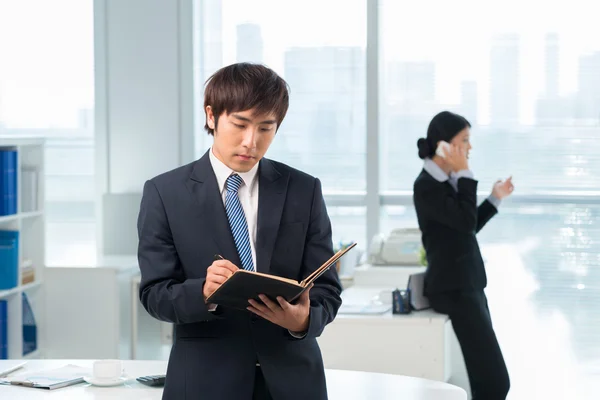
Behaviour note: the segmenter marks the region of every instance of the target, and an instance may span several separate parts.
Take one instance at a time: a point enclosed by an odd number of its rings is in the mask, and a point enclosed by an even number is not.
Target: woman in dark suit
[[[424,160],[424,166],[414,183],[413,197],[428,264],[425,280],[424,292],[434,310],[449,316],[462,350],[474,400],[493,400],[506,398],[510,385],[507,369],[493,328],[484,290],[487,281],[484,264],[475,234],[496,214],[501,199],[513,192],[513,185],[511,179],[495,182],[491,196],[477,206],[477,183],[468,165],[470,146],[470,123],[462,116],[445,111],[435,115],[428,128],[427,137],[418,140],[419,157]],[[443,153],[435,154],[440,141],[449,143]]]

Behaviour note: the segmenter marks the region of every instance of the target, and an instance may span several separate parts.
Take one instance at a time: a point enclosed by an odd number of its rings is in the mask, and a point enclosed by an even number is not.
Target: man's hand
[[[203,294],[205,302],[207,297],[215,291],[220,285],[224,283],[226,279],[230,277],[238,268],[234,264],[227,260],[217,260],[212,263],[212,265],[207,269],[207,273],[205,283],[203,287]]]
[[[250,305],[247,309],[257,315],[275,324],[287,329],[292,332],[297,333],[306,332],[309,324],[310,302],[309,295],[310,287],[298,299],[297,304],[290,304],[283,297],[278,297],[276,302],[274,302],[264,295],[258,295],[264,305],[252,299],[249,300]]]
[[[512,181],[512,177],[510,177],[503,182],[499,180],[495,183],[493,188],[492,195],[500,200],[508,196],[513,192],[514,188]]]

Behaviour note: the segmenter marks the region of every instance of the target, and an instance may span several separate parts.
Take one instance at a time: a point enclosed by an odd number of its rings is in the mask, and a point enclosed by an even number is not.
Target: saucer
[[[84,381],[92,385],[98,386],[102,386],[107,387],[120,385],[126,382],[131,380],[132,378],[127,376],[123,376],[116,378],[109,379],[101,378],[96,378],[92,376],[83,376]]]

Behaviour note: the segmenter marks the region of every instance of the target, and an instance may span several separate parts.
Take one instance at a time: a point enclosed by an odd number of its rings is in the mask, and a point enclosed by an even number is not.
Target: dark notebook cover
[[[333,265],[345,254],[357,244],[353,244],[344,249],[339,251],[303,281],[298,283],[293,280],[272,275],[248,271],[241,269],[237,271],[230,277],[214,292],[207,299],[207,303],[240,309],[245,309],[249,306],[248,299],[254,299],[259,301],[258,294],[265,294],[271,299],[276,302],[278,296],[285,298],[288,302],[293,303],[310,285],[314,281]]]
[[[287,282],[276,279],[260,274],[243,270],[238,270],[211,295],[206,301],[210,303],[240,309],[245,309],[249,306],[248,299],[255,299],[259,301],[258,294],[265,294],[275,302],[277,296],[283,296],[289,303],[295,299],[303,292],[304,288],[298,283]]]

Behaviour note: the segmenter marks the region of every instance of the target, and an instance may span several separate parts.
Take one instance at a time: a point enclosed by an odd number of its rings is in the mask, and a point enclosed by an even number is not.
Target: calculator
[[[137,381],[145,385],[154,387],[163,386],[164,386],[165,382],[166,375],[153,375],[149,376],[143,376],[136,378]]]

